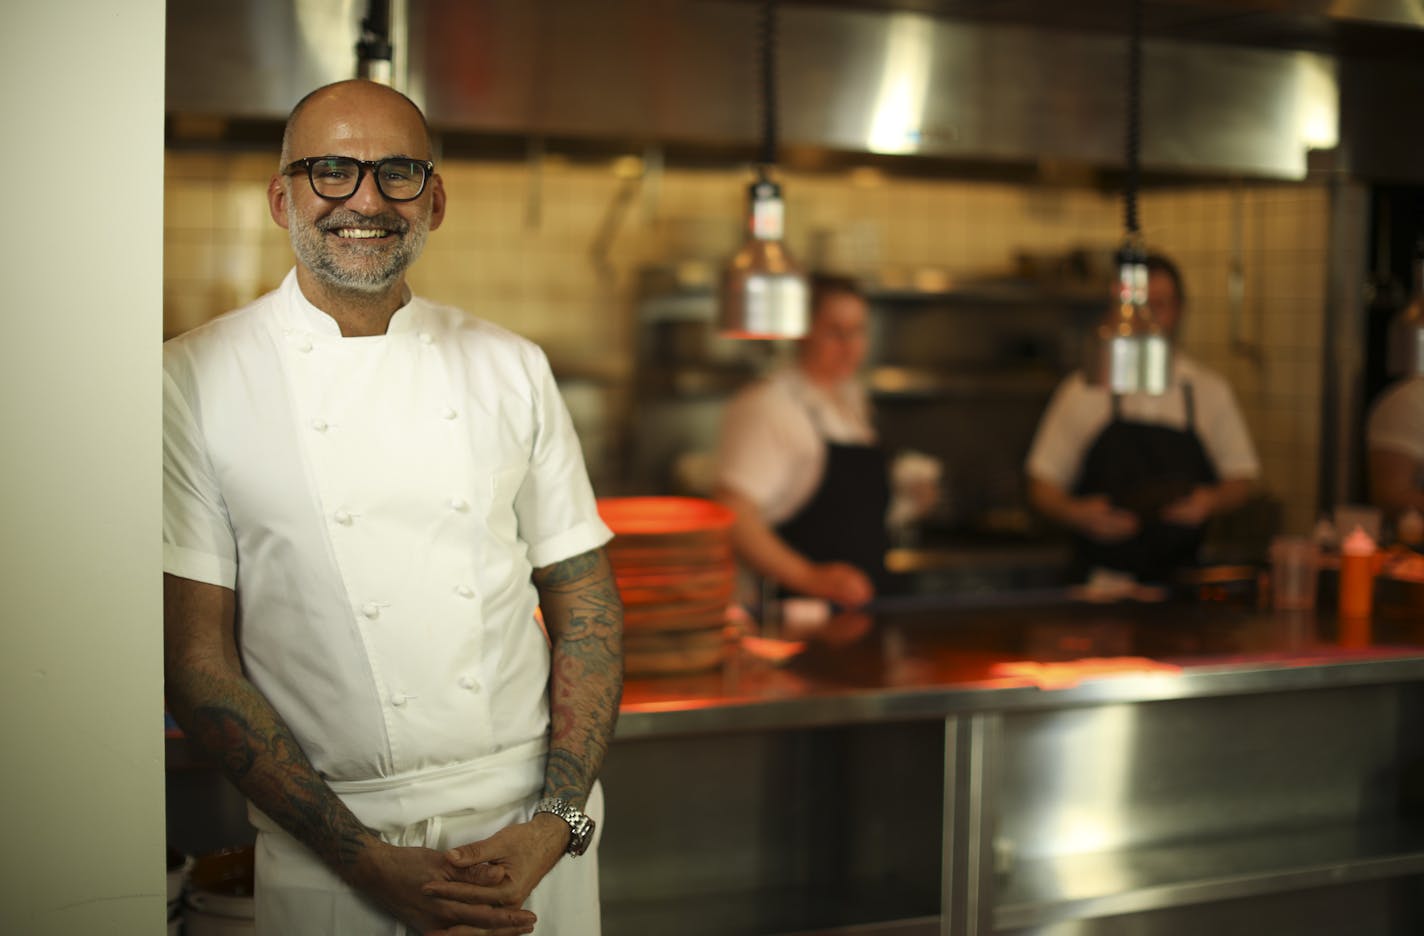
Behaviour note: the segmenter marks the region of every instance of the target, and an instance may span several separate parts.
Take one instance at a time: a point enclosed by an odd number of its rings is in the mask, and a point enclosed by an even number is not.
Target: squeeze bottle
[[[1372,613],[1376,543],[1361,527],[1357,526],[1341,542],[1341,560],[1339,586],[1339,614],[1341,618],[1368,618]]]

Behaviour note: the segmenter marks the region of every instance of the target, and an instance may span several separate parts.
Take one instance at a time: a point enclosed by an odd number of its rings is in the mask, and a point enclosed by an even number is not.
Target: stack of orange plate
[[[599,513],[615,534],[608,551],[625,609],[625,669],[631,675],[695,671],[719,666],[726,650],[725,627],[736,581],[730,536],[732,511],[714,501],[676,497],[626,497],[599,499]]]

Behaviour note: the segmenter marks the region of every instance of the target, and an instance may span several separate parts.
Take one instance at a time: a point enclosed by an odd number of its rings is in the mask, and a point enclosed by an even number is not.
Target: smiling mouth
[[[337,236],[344,239],[373,239],[386,237],[393,233],[385,229],[347,228],[338,228],[333,233]]]

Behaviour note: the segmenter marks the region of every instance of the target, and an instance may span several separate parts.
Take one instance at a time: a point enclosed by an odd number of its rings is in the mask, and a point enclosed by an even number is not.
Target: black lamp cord
[[[775,55],[776,49],[776,0],[761,0],[761,33],[760,80],[762,95],[762,116],[763,128],[758,175],[761,180],[767,179],[769,167],[775,164],[777,153],[777,108]]]
[[[1127,66],[1126,113],[1126,177],[1124,193],[1125,225],[1129,240],[1135,242],[1139,240],[1140,230],[1138,215],[1137,196],[1140,179],[1141,101],[1141,74],[1143,15],[1143,0],[1130,0],[1130,35]]]
[[[361,22],[362,33],[357,45],[358,61],[381,60],[390,61],[392,57],[392,45],[390,39],[390,0],[370,0],[366,15]]]

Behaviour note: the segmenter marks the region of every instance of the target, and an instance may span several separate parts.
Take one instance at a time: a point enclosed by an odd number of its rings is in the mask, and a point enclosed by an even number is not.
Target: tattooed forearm
[[[606,554],[600,548],[536,571],[534,576],[551,641],[553,656],[550,689],[552,733],[543,794],[583,804],[602,764],[616,722],[622,689],[622,606]]]
[[[165,692],[175,719],[201,748],[213,757],[239,790],[268,816],[309,847],[337,872],[344,874],[374,837],[319,777],[290,730],[255,688],[240,675],[219,669],[193,668],[170,673]]]

